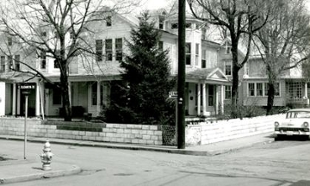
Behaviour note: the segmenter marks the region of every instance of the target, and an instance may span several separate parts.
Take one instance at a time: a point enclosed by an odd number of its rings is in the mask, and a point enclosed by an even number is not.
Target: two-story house
[[[283,71],[277,78],[275,86],[276,90],[275,91],[274,106],[279,107],[287,106],[300,107],[305,105],[309,105],[309,88],[307,79],[303,77],[302,72],[301,65],[294,68]],[[242,83],[243,99],[243,105],[267,106],[268,88],[268,80],[267,76],[266,67],[260,55],[255,56],[251,56],[247,64],[246,69],[246,74],[243,79]]]
[[[130,40],[130,31],[138,25],[138,19],[130,15],[124,16],[116,13],[107,15],[105,19],[99,22],[91,23],[87,25],[92,30],[92,34],[85,34],[85,38],[94,49],[96,55],[91,55],[83,59],[78,57],[70,62],[69,81],[71,96],[71,104],[73,108],[73,116],[81,116],[79,112],[85,112],[90,113],[94,116],[99,116],[103,105],[109,106],[109,98],[113,92],[113,85],[115,81],[121,81],[119,61],[124,59],[124,55],[130,55],[126,45],[127,40]],[[195,18],[187,11],[186,20],[186,92],[185,100],[186,108],[186,114],[192,116],[203,115],[207,116],[217,114],[224,111],[224,104],[229,101],[231,93],[230,83],[231,71],[231,58],[229,45],[209,41],[206,35],[206,30],[204,24]],[[29,115],[34,116],[57,116],[61,115],[62,101],[59,90],[52,87],[40,77],[34,77],[30,74],[17,72],[10,72],[10,64],[17,65],[25,71],[31,71],[31,68],[35,68],[53,82],[59,82],[59,69],[54,59],[45,54],[36,54],[36,52],[31,50],[17,50],[20,54],[9,55],[2,50],[1,57],[0,88],[0,115],[23,115],[25,110],[24,104],[25,96],[23,93],[23,85],[32,85],[29,96]],[[178,62],[178,35],[177,2],[169,11],[160,10],[152,15],[162,33],[159,46],[169,51],[169,55],[171,68],[171,76],[177,76]],[[28,67],[18,63],[19,58],[23,61],[27,61]],[[7,37],[2,34],[4,40],[9,43],[11,38]],[[46,35],[54,33],[52,32],[47,32]],[[5,44],[2,48],[8,47]],[[18,43],[13,44],[18,47]],[[69,40],[71,36],[67,36]]]

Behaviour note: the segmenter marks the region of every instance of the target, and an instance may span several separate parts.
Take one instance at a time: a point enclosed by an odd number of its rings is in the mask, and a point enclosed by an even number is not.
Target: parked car
[[[298,109],[292,109],[286,112],[286,116],[284,120],[275,121],[274,126],[275,124],[275,129],[274,134],[275,132],[276,138],[274,139],[278,140],[285,136],[304,136],[309,139],[310,137],[309,127],[310,121],[310,108],[300,108]]]

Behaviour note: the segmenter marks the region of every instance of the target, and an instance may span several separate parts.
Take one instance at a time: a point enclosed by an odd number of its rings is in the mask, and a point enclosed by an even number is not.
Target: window
[[[231,62],[225,62],[225,75],[230,75],[228,76],[232,75],[232,66]]]
[[[94,83],[92,85],[92,105],[97,105],[97,85],[98,84]]]
[[[279,84],[278,82],[274,84],[275,90],[275,96],[280,96],[280,82]],[[268,83],[264,83],[264,95],[267,96],[268,96],[268,93],[269,87]]]
[[[275,96],[280,96],[280,83],[275,83]],[[301,91],[301,89],[299,90]],[[302,92],[300,92],[300,93],[301,93]]]
[[[15,70],[18,71],[20,70],[20,55],[15,55],[15,62],[14,60],[15,64]]]
[[[57,59],[55,60],[54,61],[54,68],[59,68],[59,63]]]
[[[214,106],[214,85],[209,85],[208,88],[208,106]]]
[[[103,53],[102,49],[103,45],[102,40],[96,40],[96,60],[97,62],[102,61],[102,57]]]
[[[53,88],[53,104],[56,105],[60,105],[62,102],[62,96],[59,94],[60,90],[59,88]]]
[[[111,16],[107,16],[106,19],[106,25],[107,27],[111,27],[112,25],[112,17]]]
[[[195,52],[195,65],[198,66],[199,52],[199,44],[196,43]]]
[[[202,28],[201,33],[201,37],[204,41],[206,38],[206,28],[204,28],[206,27]]]
[[[12,46],[12,41],[13,43],[12,37],[8,37],[8,46]]]
[[[186,59],[186,65],[191,65],[191,43],[186,43],[185,49]]]
[[[93,83],[92,86],[92,95],[91,93],[92,97],[92,105],[97,105],[97,87],[98,81],[97,83]],[[103,100],[103,93],[102,95],[103,90],[103,86],[101,84],[100,86],[100,103],[104,103],[102,102]]]
[[[122,61],[123,57],[122,52],[123,54],[122,47],[123,49],[122,38],[116,38],[115,41],[116,58],[117,61]]]
[[[159,18],[159,29],[163,30],[164,28],[164,18],[165,17],[161,16]]]
[[[0,71],[3,72],[5,71],[5,56],[1,56],[0,64],[1,62],[0,67]]]
[[[202,55],[201,66],[202,68],[206,68],[206,50],[202,50]]]
[[[8,67],[9,67],[8,71],[11,71],[13,68],[13,58],[10,54],[10,56],[8,56]]]
[[[287,83],[289,98],[294,99],[298,98],[302,98],[302,83],[300,82],[291,82]]]
[[[163,51],[163,41],[159,41],[158,46],[159,50],[162,51]]]
[[[171,29],[178,29],[178,23],[172,23],[171,25]]]
[[[231,99],[232,93],[232,91],[231,86],[225,86],[225,99]]]
[[[108,61],[112,61],[112,39],[106,39],[105,42],[105,48],[106,46],[105,51],[106,49],[105,53],[106,51],[106,60]]]
[[[256,83],[256,96],[263,96],[263,83]]]
[[[231,52],[231,46],[226,46],[225,50],[225,54],[230,54]]]
[[[42,69],[46,69],[46,52],[45,51],[41,51],[40,59],[41,57],[40,62],[40,68]]]
[[[251,96],[255,96],[255,83],[248,83],[248,95]]]

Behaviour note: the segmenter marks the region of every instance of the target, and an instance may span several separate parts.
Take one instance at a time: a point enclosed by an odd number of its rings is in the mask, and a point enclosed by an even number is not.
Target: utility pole
[[[185,105],[184,98],[185,76],[185,6],[186,0],[178,0],[178,23],[179,21],[178,28],[178,88],[177,86],[178,92],[178,99],[177,97],[178,110],[177,123],[178,121],[177,134],[177,145],[178,149],[185,149]]]

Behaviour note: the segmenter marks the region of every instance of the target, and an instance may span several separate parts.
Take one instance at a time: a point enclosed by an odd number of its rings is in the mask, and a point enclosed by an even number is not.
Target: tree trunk
[[[272,109],[274,104],[275,90],[275,81],[271,79],[269,79],[268,86],[268,93],[267,104],[267,108],[266,115],[271,115],[273,114]]]
[[[60,65],[62,65],[61,70],[62,68],[60,75],[60,81],[62,92],[63,103],[64,119],[66,121],[71,121],[72,119],[72,113],[70,99],[69,88],[68,77],[67,73],[66,62],[61,62]]]
[[[232,46],[231,50],[232,54],[232,92],[231,109],[231,118],[238,118],[239,114],[238,105],[238,88],[239,78],[238,74],[240,67],[239,69],[238,62],[238,45],[236,41],[234,42],[232,42]]]
[[[238,110],[237,106],[238,108],[238,82],[239,80],[237,67],[236,69],[234,64],[233,66],[233,70],[232,75],[233,79],[232,80],[232,92],[231,109],[231,117],[233,118],[237,118],[239,114]]]

